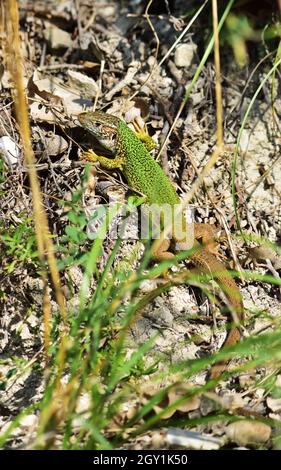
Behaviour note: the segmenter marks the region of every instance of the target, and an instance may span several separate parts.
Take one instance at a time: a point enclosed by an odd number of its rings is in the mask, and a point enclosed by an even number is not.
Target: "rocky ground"
[[[110,113],[121,115],[129,122],[136,118],[147,122],[148,129],[158,146],[162,144],[182,102],[185,92],[195,73],[208,41],[202,30],[210,27],[207,14],[202,14],[175,47],[175,41],[184,31],[191,17],[186,13],[186,2],[170,2],[172,11],[167,11],[166,2],[154,2],[148,22],[143,2],[132,2],[85,1],[78,6],[77,2],[20,2],[20,23],[25,64],[24,75],[28,93],[32,139],[45,206],[52,231],[58,242],[65,224],[65,215],[60,200],[70,201],[73,192],[81,187],[84,164],[79,155],[86,139],[84,131],[79,127],[76,116],[93,105]],[[223,228],[227,236],[220,248],[220,256],[229,268],[254,272],[263,275],[269,274],[280,280],[281,258],[265,241],[280,245],[281,226],[280,99],[280,73],[275,74],[273,91],[272,79],[265,82],[254,103],[242,133],[235,175],[237,209],[242,229],[248,240],[240,238],[235,219],[232,191],[232,167],[238,135],[244,116],[256,90],[274,63],[274,48],[271,43],[247,42],[248,63],[242,67],[237,64],[233,50],[225,40],[220,48],[221,56],[225,151],[205,179],[193,202],[196,221],[211,223]],[[40,398],[45,385],[42,367],[42,284],[30,255],[34,242],[33,231],[26,228],[23,239],[21,227],[28,227],[32,210],[31,197],[14,116],[11,78],[7,69],[2,65],[1,75],[0,146],[5,164],[2,168],[1,193],[1,228],[5,252],[2,256],[1,295],[0,377],[1,381],[0,427],[4,430],[13,417]],[[128,352],[160,331],[150,362],[157,360],[160,369],[179,360],[201,357],[218,349],[224,341],[226,320],[217,307],[196,286],[175,286],[148,305],[128,336]],[[215,97],[213,56],[210,56],[191,92],[190,97],[161,156],[161,164],[182,195],[188,192],[214,150],[216,141]],[[274,374],[274,390],[281,386],[280,364],[260,369],[253,369],[222,383],[215,394],[196,400],[182,412],[191,419],[202,416],[217,399],[227,410],[248,409],[266,417],[281,421],[281,399],[262,385],[264,380]],[[250,277],[239,282],[246,311],[245,336],[260,334],[273,328],[280,317],[280,286]],[[218,448],[230,441],[232,445],[249,446],[254,442],[271,447],[273,429],[259,422],[260,428],[236,429],[237,423],[208,427],[208,434],[218,439],[213,445]],[[97,170],[82,199],[86,214],[111,193],[126,194],[119,172],[106,173]],[[166,447],[174,444],[168,430],[146,434],[131,444],[137,448]],[[31,412],[14,435],[13,447],[26,446],[37,424],[37,415]],[[75,292],[69,303],[75,305],[82,277],[81,267],[72,265],[67,275],[71,277]],[[124,243],[115,263],[120,262],[123,253],[132,251],[132,243]],[[17,243],[6,238],[9,230],[18,228]],[[244,11],[258,24],[262,12]],[[154,280],[142,286],[144,294],[154,289]],[[195,377],[194,384],[203,384],[207,375],[202,373]],[[189,1],[189,9],[195,12],[199,2]],[[104,249],[105,260],[112,246],[109,241]],[[178,445],[187,446],[184,436]],[[198,426],[193,430],[207,432]]]

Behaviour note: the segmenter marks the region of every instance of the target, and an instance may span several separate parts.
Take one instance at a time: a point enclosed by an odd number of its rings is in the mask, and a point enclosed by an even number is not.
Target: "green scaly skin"
[[[86,158],[92,161],[99,161],[104,168],[111,169],[119,169],[124,175],[128,183],[132,188],[145,196],[149,204],[169,204],[173,206],[180,204],[180,199],[169,179],[145,147],[152,142],[146,133],[134,133],[120,118],[101,112],[87,112],[79,115],[78,118],[82,126],[97,138],[102,145],[114,154],[114,158],[112,159],[97,155],[91,150],[85,153]],[[197,241],[195,240],[194,245],[195,251],[190,256],[190,260],[205,274],[213,276],[227,297],[240,323],[243,319],[243,304],[240,292],[234,280],[221,262]],[[155,253],[155,259],[171,259],[174,255],[169,251],[170,241],[164,240],[161,247]],[[240,340],[240,333],[238,327],[232,326],[225,341],[224,346],[231,346]],[[218,378],[226,367],[226,363],[222,361],[213,366],[211,373],[211,378]],[[175,234],[175,230],[172,229],[172,238],[177,241]]]
[[[146,196],[148,202],[158,204],[169,203],[173,205],[181,202],[170,181],[161,168],[153,158],[138,137],[122,120],[108,114],[100,112],[90,113],[81,113],[78,118],[83,127],[92,133],[104,146],[110,150],[114,150],[111,146],[107,145],[99,139],[99,132],[96,128],[96,124],[98,123],[111,125],[118,137],[116,144],[115,156],[114,160],[103,157],[96,158],[103,166],[109,169],[118,168],[124,175],[130,187]],[[93,160],[95,157],[91,158],[89,153],[89,158]]]

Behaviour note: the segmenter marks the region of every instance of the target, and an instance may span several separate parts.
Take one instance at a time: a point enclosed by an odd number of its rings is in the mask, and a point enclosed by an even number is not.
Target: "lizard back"
[[[120,120],[118,127],[118,140],[117,145],[118,147],[117,154],[123,156],[124,160],[124,165],[122,170],[130,186],[146,196],[149,203],[160,204],[169,204],[173,205],[181,203],[179,197],[170,181],[161,168],[132,130],[127,127],[125,123]]]

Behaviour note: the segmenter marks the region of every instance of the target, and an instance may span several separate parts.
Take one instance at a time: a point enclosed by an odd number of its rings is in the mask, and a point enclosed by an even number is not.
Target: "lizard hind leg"
[[[202,223],[195,223],[194,226],[194,233],[195,239],[200,241],[206,250],[207,250],[211,253],[216,256],[218,255],[219,247],[219,241],[220,237],[218,235],[218,229],[214,225]]]
[[[175,255],[172,252],[168,251],[168,250],[170,246],[170,241],[169,239],[165,239],[161,240],[161,239],[155,241],[152,247],[152,256],[154,260],[161,261],[170,260],[174,258]]]
[[[170,246],[170,240],[168,239],[160,239],[153,242],[151,254],[153,259],[159,262],[170,260],[174,259],[175,255],[172,252],[168,251]],[[169,274],[169,268],[164,268],[161,274],[163,278],[167,278]]]

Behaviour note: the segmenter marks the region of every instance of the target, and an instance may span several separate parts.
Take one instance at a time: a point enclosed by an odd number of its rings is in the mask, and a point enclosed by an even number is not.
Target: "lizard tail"
[[[243,314],[244,308],[241,294],[236,283],[223,264],[208,251],[202,248],[191,256],[191,261],[204,273],[211,274],[225,294],[236,316],[235,323],[238,324],[243,322]],[[229,331],[225,341],[222,347],[223,348],[233,345],[240,341],[241,337],[239,329],[233,325]],[[210,377],[214,379],[218,378],[227,367],[229,361],[222,360],[217,363],[211,368]]]
[[[239,342],[241,338],[241,335],[239,330],[237,327],[233,327],[229,332],[224,343],[222,347],[224,348],[228,346],[231,346]],[[213,379],[218,379],[220,376],[226,369],[229,361],[225,360],[221,360],[212,366],[210,373],[210,378]]]

